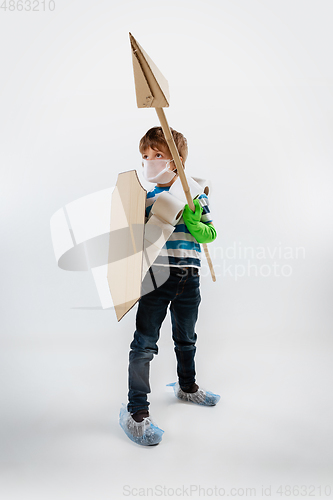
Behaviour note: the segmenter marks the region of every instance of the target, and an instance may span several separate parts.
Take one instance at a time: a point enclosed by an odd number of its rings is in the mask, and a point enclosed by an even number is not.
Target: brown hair
[[[161,127],[153,127],[147,131],[145,135],[141,139],[139,145],[139,150],[142,155],[146,149],[150,147],[155,150],[159,147],[163,146],[170,152],[169,148],[166,141]],[[183,165],[187,158],[188,154],[188,150],[187,141],[183,134],[171,128],[170,129],[179,153],[183,160]]]

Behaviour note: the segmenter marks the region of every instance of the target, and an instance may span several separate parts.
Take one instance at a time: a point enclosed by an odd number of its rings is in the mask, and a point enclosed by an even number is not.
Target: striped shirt
[[[195,237],[191,235],[184,221],[182,216],[176,225],[173,233],[162,248],[160,253],[154,263],[154,265],[183,267],[193,267],[200,268],[201,262],[201,248]],[[149,220],[151,209],[153,204],[161,192],[165,191],[169,191],[170,187],[161,187],[155,186],[152,190],[147,193],[146,204],[146,221]],[[201,218],[201,222],[206,223],[211,223],[212,219],[210,214],[208,197],[204,194],[201,194],[198,199],[203,209]]]

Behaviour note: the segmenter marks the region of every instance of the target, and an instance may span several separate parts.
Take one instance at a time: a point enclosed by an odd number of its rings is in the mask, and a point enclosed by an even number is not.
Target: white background
[[[325,485],[333,487],[332,426],[332,133],[333,129],[332,2],[328,0],[261,0],[75,1],[55,0],[55,11],[35,12],[0,9],[0,115],[2,312],[1,343],[1,499],[134,499],[136,494],[162,491],[169,497],[192,485],[192,497],[210,495],[215,486],[238,498],[252,496],[245,488],[256,488],[256,498],[261,498],[261,488],[271,488],[264,497],[281,498],[276,489],[304,485],[302,492],[312,498],[325,498]],[[171,101],[166,113],[171,126],[185,134],[189,144],[188,173],[212,179],[211,209],[219,237],[210,247],[218,277],[215,285],[207,275],[202,277],[202,301],[198,323],[197,382],[222,396],[215,409],[179,403],[164,385],[175,380],[175,358],[170,337],[170,319],[163,324],[158,354],[151,368],[151,415],[165,432],[161,445],[147,449],[131,443],[118,425],[118,412],[127,395],[127,357],[135,322],[135,308],[118,324],[113,310],[102,310],[91,274],[60,271],[54,257],[49,226],[51,214],[73,200],[115,184],[118,172],[140,167],[139,140],[147,129],[158,124],[155,111],[136,108],[128,31],[134,35],[169,81]],[[253,248],[250,272],[243,248]]]

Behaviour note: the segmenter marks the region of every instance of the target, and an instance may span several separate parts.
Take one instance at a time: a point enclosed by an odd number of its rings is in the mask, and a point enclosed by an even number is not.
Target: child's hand
[[[200,221],[203,209],[198,199],[194,200],[195,212],[194,212],[189,208],[188,204],[185,205],[183,213],[183,217],[184,221],[187,226],[191,225],[195,225]]]
[[[195,209],[195,213],[190,209],[188,205],[185,205],[183,214],[183,218],[186,225],[189,231],[196,239],[200,243],[208,243],[215,240],[214,239],[218,236],[214,227],[211,223],[203,223],[200,221],[203,209],[198,199],[194,200],[194,201]]]

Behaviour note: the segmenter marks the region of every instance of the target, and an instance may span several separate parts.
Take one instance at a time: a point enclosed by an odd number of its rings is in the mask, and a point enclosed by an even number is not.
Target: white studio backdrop
[[[297,498],[297,486],[310,498],[332,497],[332,259],[332,156],[333,70],[331,58],[333,6],[331,0],[247,1],[73,1],[57,0],[53,3],[34,2],[35,11],[28,10],[28,2],[13,1],[0,8],[0,119],[2,304],[1,347],[1,497],[8,499],[103,499],[142,496],[224,496],[251,496],[279,498],[279,486],[284,495]],[[50,234],[50,218],[58,209],[79,198],[115,185],[118,172],[142,167],[137,145],[142,135],[158,122],[155,110],[137,109],[128,31],[132,33],[169,81],[171,102],[166,114],[170,125],[186,135],[190,150],[185,172],[212,180],[211,209],[219,237],[209,246],[218,280],[212,284],[204,258],[201,281],[202,301],[198,323],[197,382],[222,396],[219,405],[210,409],[178,404],[164,386],[175,379],[175,362],[168,318],[162,328],[158,355],[151,365],[151,413],[165,433],[161,445],[151,450],[131,444],[117,424],[119,408],[126,401],[128,351],[135,324],[135,308],[118,324],[113,310],[102,310],[91,274],[61,271],[56,265]]]

